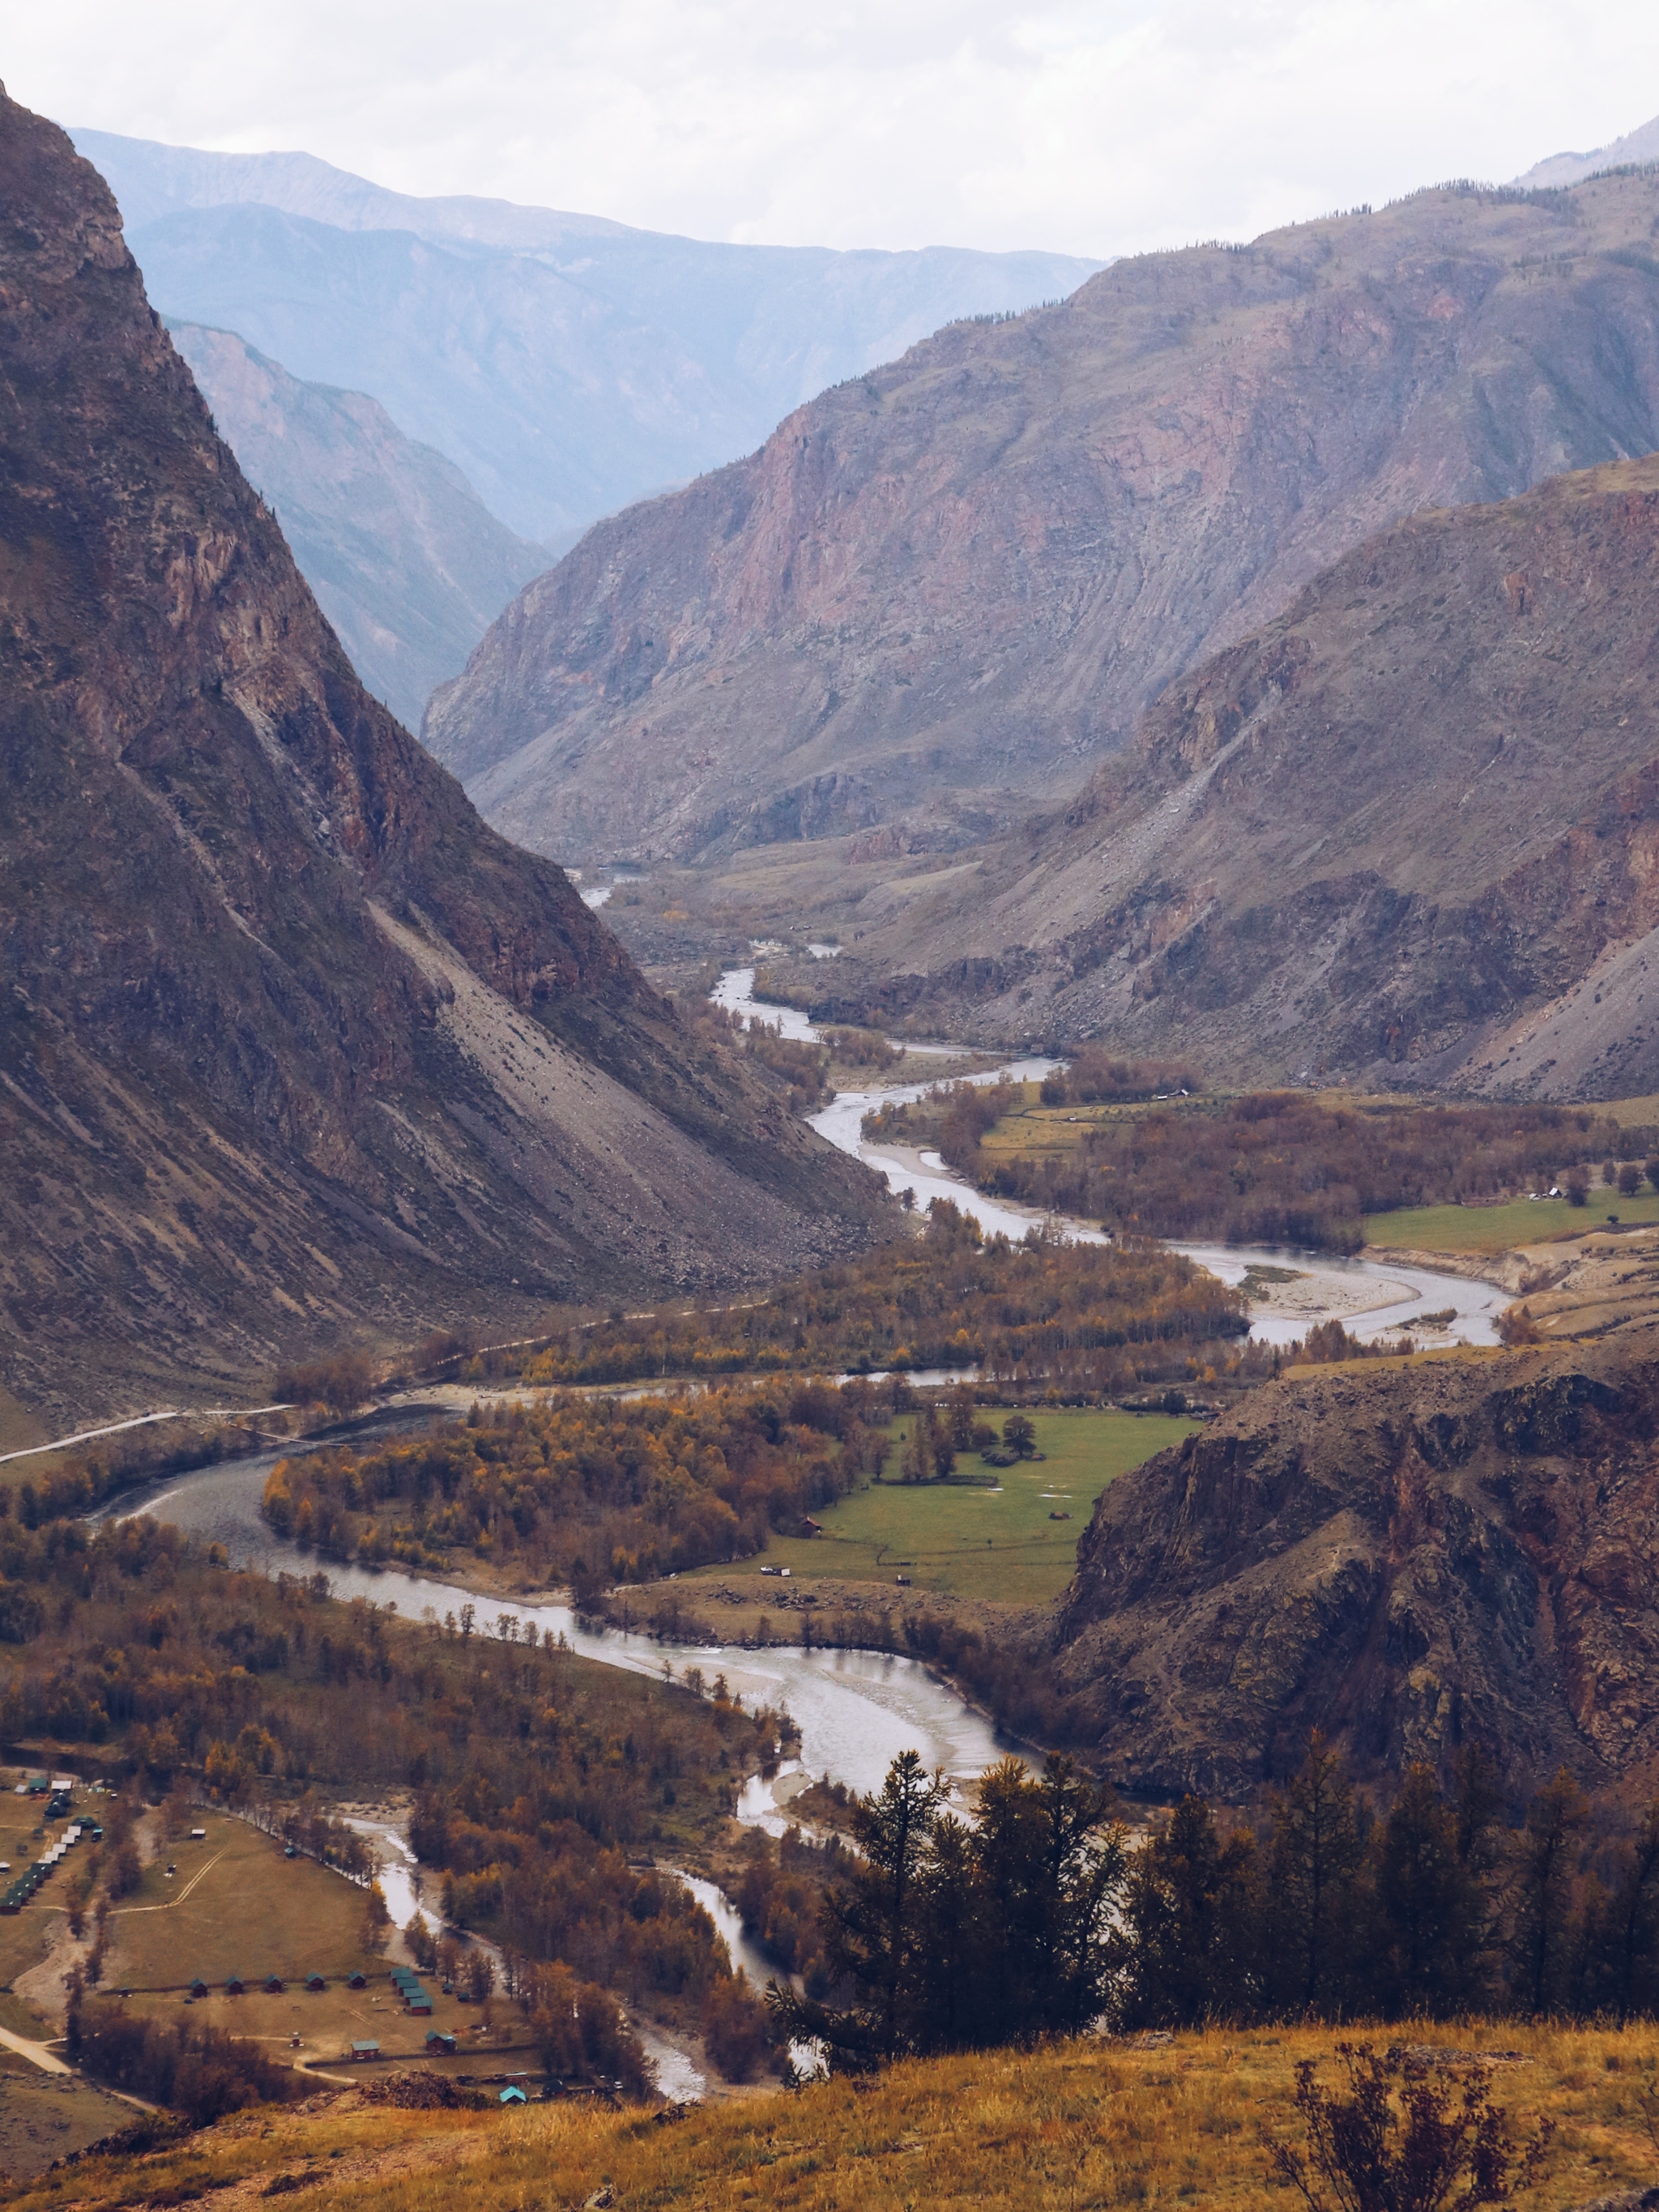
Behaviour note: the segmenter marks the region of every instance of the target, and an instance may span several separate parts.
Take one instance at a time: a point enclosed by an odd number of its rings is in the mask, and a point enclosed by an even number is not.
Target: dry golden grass
[[[868,2086],[837,2081],[789,2096],[670,2116],[552,2106],[482,2115],[365,2113],[351,2098],[313,2112],[248,2115],[142,2167],[98,2160],[17,2199],[30,2212],[71,2203],[98,2212],[185,2185],[221,2208],[255,2197],[275,2173],[307,2172],[329,2193],[330,2212],[453,2212],[457,2200],[495,2212],[556,2212],[609,2186],[618,2212],[648,2207],[732,2212],[754,2205],[792,2212],[920,2212],[957,2207],[1005,2212],[1166,2204],[1228,2208],[1228,2212],[1286,2212],[1289,2199],[1266,2182],[1261,2134],[1297,2135],[1291,2097],[1297,2060],[1328,2055],[1335,2033],[1306,2030],[1182,2035],[1149,2051],[1084,2039],[1030,2056],[1008,2052],[902,2065]],[[1522,2128],[1547,2113],[1558,2130],[1542,2182],[1522,2201],[1535,2212],[1555,2212],[1654,2179],[1659,2164],[1643,2124],[1636,2091],[1656,2051],[1653,2033],[1477,2026],[1376,2032],[1370,2039],[1518,2052],[1523,2063],[1495,2068],[1494,2097]]]
[[[488,2149],[497,2115],[468,2112],[409,2112],[362,2106],[354,2095],[313,2099],[298,2107],[256,2106],[166,2149],[141,2157],[96,2155],[58,2175],[43,2176],[29,2189],[14,2191],[7,2200],[35,2207],[112,2208],[138,2204],[178,2205],[205,2196],[216,2211],[263,2198],[274,2179],[292,2176],[335,2195],[343,2187],[371,2185],[384,2191],[417,2173],[428,2189],[442,2185],[452,2207],[459,2201],[453,2170]],[[115,2124],[131,2124],[141,2116],[125,2105]],[[276,2195],[301,2192],[289,2181]]]

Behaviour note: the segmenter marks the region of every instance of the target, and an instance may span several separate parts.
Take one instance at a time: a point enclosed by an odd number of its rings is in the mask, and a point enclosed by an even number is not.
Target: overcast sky
[[[1638,0],[1061,0],[1031,7],[964,0],[289,0],[250,7],[215,0],[51,0],[11,16],[1,64],[12,96],[66,123],[226,150],[303,149],[386,185],[416,193],[471,191],[587,212],[711,239],[858,246],[1038,246],[1102,255],[1218,235],[1236,237],[1458,174],[1504,179],[1553,151],[1601,145],[1659,112],[1659,6]]]

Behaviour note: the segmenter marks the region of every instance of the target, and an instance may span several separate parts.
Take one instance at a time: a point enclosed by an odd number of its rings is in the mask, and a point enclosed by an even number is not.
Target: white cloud
[[[473,191],[587,211],[704,237],[843,246],[1035,246],[1103,254],[1260,229],[1453,175],[1509,177],[1551,152],[1603,143],[1659,112],[1659,10],[1643,0],[1047,0],[1025,8],[964,0],[828,0],[790,9],[769,0],[290,0],[252,9],[195,0],[57,0],[9,23],[6,75],[12,95],[68,123],[235,151],[300,147],[389,185],[416,192]]]

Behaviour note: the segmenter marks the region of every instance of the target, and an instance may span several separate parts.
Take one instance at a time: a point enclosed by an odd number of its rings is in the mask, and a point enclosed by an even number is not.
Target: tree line
[[[941,1085],[913,1104],[885,1106],[865,1125],[881,1139],[936,1146],[947,1163],[986,1194],[1091,1220],[1120,1235],[1275,1244],[1352,1251],[1362,1244],[1364,1216],[1432,1204],[1483,1202],[1560,1186],[1582,1204],[1597,1176],[1607,1190],[1632,1194],[1645,1181],[1659,1188],[1659,1128],[1629,1126],[1583,1106],[1333,1106],[1291,1092],[1203,1098],[1111,1113],[1079,1129],[1075,1143],[1056,1152],[1054,1124],[1020,1120],[1030,1102],[1025,1085]],[[1072,1103],[1070,1083],[1053,1103]]]
[[[66,2047],[69,2058],[105,2083],[183,2115],[192,2126],[204,2126],[251,2104],[289,2100],[307,2094],[310,2085],[285,2065],[270,2057],[256,2043],[186,2020],[170,2024],[124,2012],[112,2004],[87,2002],[78,1987],[72,1987],[66,2017]]]
[[[855,1806],[851,1824],[860,1855],[824,1891],[819,1917],[830,1997],[776,1985],[769,1994],[784,2033],[819,2041],[834,2068],[854,2070],[902,2056],[985,2046],[1079,2028],[1103,2016],[1121,2029],[1172,2029],[1279,2021],[1379,2021],[1479,2015],[1595,2018],[1621,2025],[1659,2013],[1659,1799],[1632,1815],[1618,1805],[1594,1806],[1564,1771],[1520,1809],[1505,1806],[1478,1750],[1465,1751],[1447,1785],[1420,1764],[1408,1767],[1385,1807],[1357,1791],[1338,1753],[1315,1735],[1304,1767],[1254,1826],[1189,1796],[1159,1819],[1138,1846],[1106,1792],[1060,1759],[1039,1778],[1010,1759],[981,1778],[975,1820],[960,1818],[914,1752],[895,1760],[882,1790]]]

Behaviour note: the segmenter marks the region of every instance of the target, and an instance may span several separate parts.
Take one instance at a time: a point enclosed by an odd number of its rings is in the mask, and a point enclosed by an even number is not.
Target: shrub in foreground
[[[1312,2212],[1438,2212],[1453,2203],[1462,2209],[1510,2203],[1535,2179],[1554,2130],[1547,2118],[1520,2145],[1510,2134],[1507,2116],[1492,2103],[1487,2073],[1480,2064],[1432,2072],[1429,2063],[1396,2045],[1379,2057],[1370,2045],[1340,2044],[1335,2050],[1346,2077],[1346,2097],[1328,2092],[1318,2081],[1314,2061],[1298,2063],[1294,2101],[1308,2130],[1305,2154],[1264,2136],[1270,2176],[1298,2192]]]

